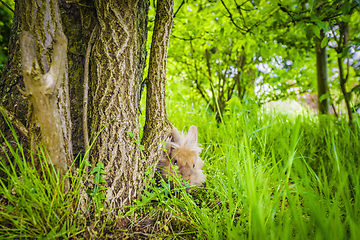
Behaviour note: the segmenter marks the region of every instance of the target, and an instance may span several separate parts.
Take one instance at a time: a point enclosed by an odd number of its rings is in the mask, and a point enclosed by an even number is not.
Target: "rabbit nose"
[[[186,168],[180,167],[179,170],[179,172],[184,180],[189,180],[191,174]]]

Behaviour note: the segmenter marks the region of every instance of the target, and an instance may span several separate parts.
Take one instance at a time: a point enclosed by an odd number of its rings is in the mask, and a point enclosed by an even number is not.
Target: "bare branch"
[[[234,20],[232,15],[230,11],[225,4],[223,0],[221,0],[222,4],[228,13],[229,15],[229,17],[231,21],[234,25],[236,28],[237,28],[244,34],[246,31],[242,28],[236,24],[235,20]]]
[[[173,17],[174,18],[175,18],[178,12],[181,8],[185,2],[185,0],[183,0],[179,7],[175,13]]]

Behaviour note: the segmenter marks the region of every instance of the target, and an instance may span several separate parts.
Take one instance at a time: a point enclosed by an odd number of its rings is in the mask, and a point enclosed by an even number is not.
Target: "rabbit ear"
[[[186,142],[188,146],[195,145],[197,142],[198,138],[198,134],[197,127],[193,125],[189,128],[188,134],[186,138],[187,138],[187,141]]]
[[[172,142],[174,142],[180,144],[181,136],[180,132],[174,127],[172,130]]]

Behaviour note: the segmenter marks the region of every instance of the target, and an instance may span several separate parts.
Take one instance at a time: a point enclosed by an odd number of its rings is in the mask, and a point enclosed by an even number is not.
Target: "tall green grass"
[[[359,166],[360,134],[359,118],[351,129],[344,120],[339,121],[326,117],[319,122],[318,118],[309,114],[297,116],[277,115],[273,113],[267,113],[250,102],[246,104],[233,104],[224,115],[224,124],[219,124],[205,106],[199,106],[173,95],[169,98],[167,111],[170,120],[178,129],[187,131],[191,125],[197,125],[199,133],[199,141],[203,148],[201,156],[205,163],[203,168],[207,178],[206,187],[194,189],[190,194],[183,188],[178,188],[175,195],[166,185],[154,187],[154,179],[151,180],[141,199],[135,203],[123,217],[128,218],[131,222],[128,230],[133,237],[216,239],[357,239],[360,234],[360,174]],[[79,209],[81,179],[83,174],[74,174],[72,181],[73,192],[63,194],[63,180],[46,161],[45,154],[41,153],[35,156],[41,163],[43,175],[37,172],[33,158],[27,158],[14,133],[15,148],[12,143],[6,142],[10,152],[6,160],[0,160],[0,167],[7,177],[0,180],[0,238],[69,238],[81,235],[90,223],[81,216]],[[105,238],[103,230],[94,235],[98,238]]]
[[[5,119],[10,127],[14,140],[10,142],[1,134],[4,140],[3,153],[5,157],[0,160],[0,170],[5,177],[0,178],[0,239],[33,239],[37,238],[44,239],[67,239],[75,236],[84,231],[86,222],[79,209],[80,206],[81,172],[77,173],[69,174],[65,177],[71,178],[71,191],[64,193],[64,186],[65,176],[56,171],[53,165],[47,162],[46,154],[39,145],[39,153],[25,152],[16,135],[15,130],[5,116]]]
[[[206,188],[198,189],[196,194],[189,195],[182,189],[182,197],[164,197],[165,190],[149,191],[137,205],[143,210],[143,215],[163,214],[163,224],[151,230],[157,236],[176,236],[215,239],[358,239],[360,235],[360,178],[359,161],[360,145],[359,118],[351,129],[344,120],[338,121],[328,117],[322,118],[320,122],[317,116],[305,114],[299,116],[276,115],[276,113],[267,113],[253,105],[237,105],[228,112],[224,118],[225,124],[218,124],[205,106],[200,108],[184,101],[182,103],[169,101],[168,114],[171,121],[177,128],[187,130],[192,125],[197,125],[199,133],[199,141],[203,147],[202,158],[205,162],[204,169],[207,176]],[[154,206],[150,199],[156,199],[158,206]]]

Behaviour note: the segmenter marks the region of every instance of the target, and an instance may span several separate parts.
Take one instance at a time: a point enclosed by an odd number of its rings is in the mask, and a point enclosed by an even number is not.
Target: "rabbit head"
[[[203,166],[203,162],[199,156],[202,149],[198,146],[197,142],[198,134],[196,126],[191,126],[186,137],[175,128],[172,129],[172,133],[170,138],[166,142],[164,154],[160,160],[158,166],[161,174],[165,177],[171,175],[179,175],[180,173],[182,180],[189,181],[190,185],[196,185],[200,186],[203,182],[204,184],[206,178],[203,174],[201,169]]]

